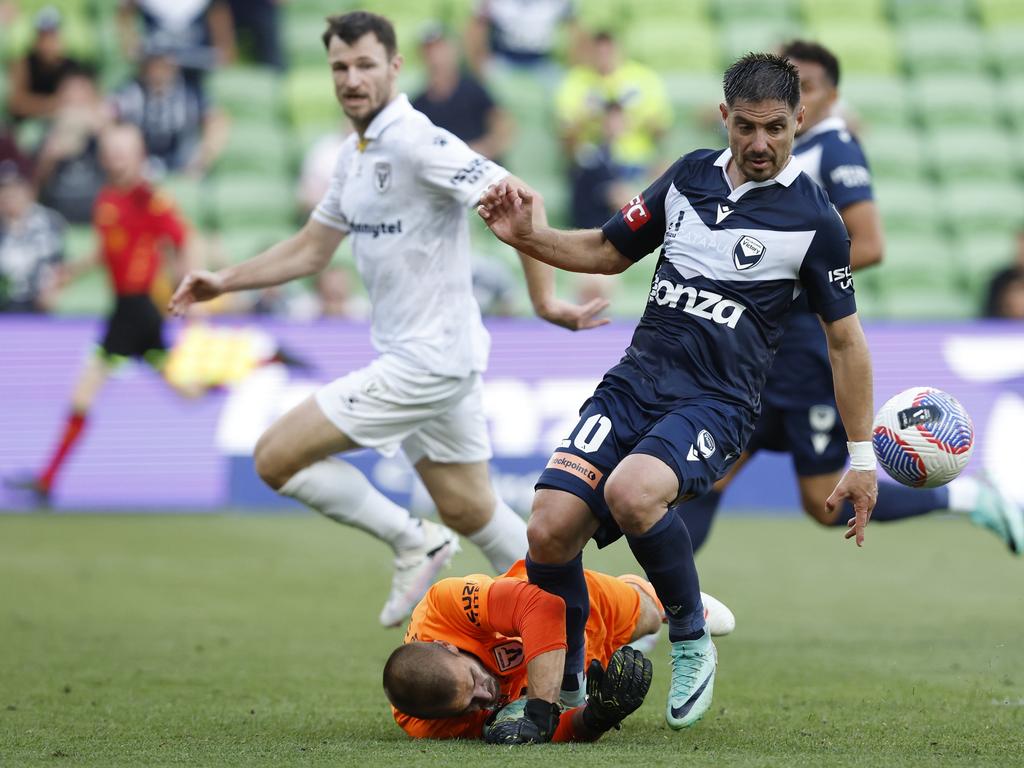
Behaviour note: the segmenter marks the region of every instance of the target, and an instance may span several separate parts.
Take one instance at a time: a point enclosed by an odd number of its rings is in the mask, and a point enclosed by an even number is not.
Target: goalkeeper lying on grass
[[[586,626],[586,652],[588,663],[588,703],[562,713],[558,702],[566,644],[564,606],[561,599],[528,583],[522,560],[499,578],[479,574],[442,580],[435,584],[415,609],[403,645],[393,652],[384,668],[383,683],[397,723],[413,738],[465,738],[505,744],[595,740],[641,706],[652,679],[652,665],[641,652],[625,645],[658,634],[665,613],[650,584],[637,576],[614,577],[586,570],[591,611]],[[730,610],[716,600],[706,599],[709,626],[719,634],[730,632],[734,623]]]

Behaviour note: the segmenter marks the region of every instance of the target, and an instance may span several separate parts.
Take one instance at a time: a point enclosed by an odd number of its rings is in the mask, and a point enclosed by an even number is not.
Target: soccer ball
[[[969,461],[974,445],[974,428],[970,418],[960,403],[952,396],[940,390],[928,387],[914,387],[899,393],[886,402],[878,412],[873,423],[872,443],[877,459],[888,474],[895,480],[907,486],[928,488],[942,486],[957,477]]]

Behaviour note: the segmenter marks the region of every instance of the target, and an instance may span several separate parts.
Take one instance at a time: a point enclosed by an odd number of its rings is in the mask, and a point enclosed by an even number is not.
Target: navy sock
[[[666,609],[669,627],[669,637],[671,641],[695,639],[703,634],[705,624],[696,568],[689,533],[680,516],[670,509],[663,518],[645,533],[638,536],[626,535],[627,542]]]
[[[674,507],[673,511],[682,517],[689,535],[693,552],[699,551],[709,535],[712,524],[721,500],[722,494],[712,490],[706,494]]]
[[[947,509],[949,505],[949,490],[944,487],[927,489],[923,488],[911,488],[893,483],[879,483],[877,502],[871,517],[871,521],[886,522],[909,518]],[[853,505],[847,500],[834,525],[846,527],[847,522],[854,516]]]
[[[566,608],[566,621],[567,647],[565,666],[565,676],[573,676],[583,671],[585,647],[585,628],[590,608],[589,595],[583,569],[582,552],[575,559],[563,564],[550,564],[536,563],[527,556],[525,562],[529,581],[544,590],[562,598]]]

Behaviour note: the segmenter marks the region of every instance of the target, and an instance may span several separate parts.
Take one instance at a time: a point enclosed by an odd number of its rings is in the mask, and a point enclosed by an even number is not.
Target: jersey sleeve
[[[821,167],[821,175],[822,183],[829,198],[839,211],[861,201],[874,199],[870,172],[866,158],[859,144],[847,132],[841,132],[828,146],[822,154]]]
[[[149,210],[155,221],[158,230],[174,244],[176,248],[180,249],[184,246],[187,235],[187,226],[178,212],[172,200],[165,193],[157,191],[153,195],[150,201]]]
[[[491,714],[489,710],[484,710],[463,715],[458,717],[435,719],[424,719],[408,716],[392,708],[393,714],[396,722],[411,738],[426,739],[478,739],[482,737],[484,723]]]
[[[311,214],[311,219],[319,223],[347,234],[350,230],[350,223],[341,208],[341,198],[345,180],[345,164],[348,154],[343,150],[339,152],[331,178],[326,192]]]
[[[416,608],[406,634],[405,642],[442,640],[462,648],[467,639],[484,640],[492,634],[486,621],[487,596],[494,582],[491,577],[481,574],[473,574],[465,577],[449,577],[436,582]]]
[[[509,175],[507,170],[471,149],[459,138],[444,129],[433,127],[432,132],[424,135],[424,146],[417,149],[421,182],[430,190],[453,199],[464,207],[469,208],[476,205],[486,188]]]
[[[819,225],[803,262],[799,273],[800,281],[807,293],[811,309],[828,323],[856,313],[856,307],[850,261],[850,241],[844,223],[833,205]]]
[[[495,581],[491,586],[481,618],[482,627],[509,637],[520,637],[523,644],[524,665],[543,653],[566,648],[565,608],[562,600],[532,584],[516,579],[505,578]]]
[[[628,202],[601,227],[604,235],[622,255],[635,262],[640,260],[663,244],[666,229],[665,200],[681,162],[681,159],[671,166],[668,170],[641,193]]]

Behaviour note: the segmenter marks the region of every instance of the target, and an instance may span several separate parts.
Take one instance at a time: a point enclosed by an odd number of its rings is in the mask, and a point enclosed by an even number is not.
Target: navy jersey
[[[787,323],[786,331],[764,391],[765,401],[781,408],[803,408],[809,402],[830,401],[833,396],[833,385],[825,338],[821,326],[805,301],[799,299]],[[857,140],[850,134],[844,121],[836,116],[823,121],[797,138],[793,148],[794,162],[812,179],[822,187],[835,207],[840,211],[856,203],[873,199],[870,171],[866,158]]]
[[[734,190],[725,173],[731,154],[730,150],[699,150],[685,156],[604,225],[603,232],[620,253],[635,262],[662,245],[647,306],[625,355],[644,377],[630,384],[638,400],[655,408],[665,408],[686,400],[711,397],[758,412],[762,388],[794,299],[805,290],[811,308],[829,322],[856,312],[849,266],[849,240],[842,220],[821,189],[792,162],[772,180],[745,183]]]

